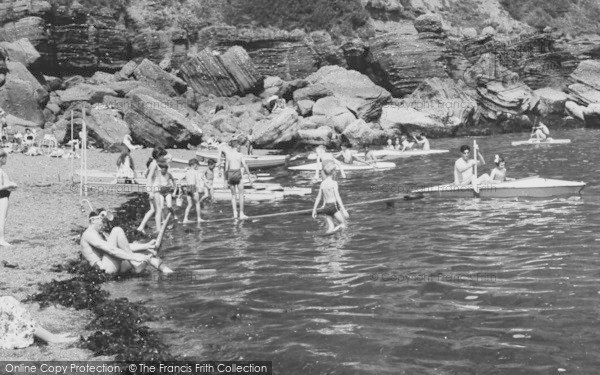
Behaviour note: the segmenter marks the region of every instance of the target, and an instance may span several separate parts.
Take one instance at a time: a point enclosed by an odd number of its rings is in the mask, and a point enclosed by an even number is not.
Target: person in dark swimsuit
[[[6,164],[8,155],[4,149],[0,148],[0,246],[12,246],[5,239],[5,228],[8,209],[9,203],[9,199],[11,191],[16,189],[17,185],[9,179],[8,175],[4,171],[2,167]]]
[[[252,184],[249,169],[245,161],[243,156],[240,152],[240,145],[239,141],[235,140],[231,144],[232,149],[226,156],[226,163],[227,183],[231,191],[232,197],[232,206],[235,220],[238,218],[238,214],[236,202],[236,196],[239,196],[239,219],[246,219],[247,217],[244,212],[244,185],[242,181],[242,169],[243,167],[248,175],[251,186]]]

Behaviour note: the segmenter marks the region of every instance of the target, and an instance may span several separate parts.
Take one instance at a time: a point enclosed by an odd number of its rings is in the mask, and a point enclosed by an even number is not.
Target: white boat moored
[[[526,145],[531,144],[535,145],[540,144],[566,144],[571,143],[571,139],[557,139],[549,138],[545,140],[541,141],[535,138],[530,138],[529,140],[521,141],[515,141],[511,142],[512,146]]]

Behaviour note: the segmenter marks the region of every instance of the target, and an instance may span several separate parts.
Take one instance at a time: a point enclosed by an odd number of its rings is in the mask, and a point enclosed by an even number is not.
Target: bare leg
[[[232,197],[231,200],[233,212],[233,216],[236,220],[238,217],[236,201],[236,190],[235,185],[229,185]]]
[[[334,221],[333,220],[331,216],[327,215],[326,218],[328,226],[328,229],[326,233],[330,233],[334,231],[335,229]]]
[[[188,194],[186,198],[187,198],[187,205],[184,214],[184,218],[183,223],[189,223],[189,213],[192,207],[192,197]]]
[[[41,327],[38,325],[36,325],[36,329],[34,335],[40,339],[50,344],[59,343],[69,343],[77,341],[79,339],[76,337],[70,337],[66,334],[54,334]]]
[[[244,210],[244,205],[245,201],[244,192],[244,182],[242,181],[237,185],[238,187],[239,195],[240,195],[239,199],[240,213],[240,220],[241,218],[243,220],[249,218],[245,215]]]
[[[197,222],[199,223],[204,220],[201,219],[201,202],[199,193],[195,193],[194,198],[196,204],[197,218]]]
[[[155,212],[154,202],[154,198],[151,196],[149,196],[150,208],[148,212],[145,215],[137,230],[144,233],[146,232],[144,230],[147,224],[147,223]]]
[[[13,246],[5,240],[5,229],[6,221],[8,210],[9,202],[9,198],[1,198],[0,201],[0,246]]]
[[[116,247],[120,249],[128,252],[132,252],[129,242],[122,228],[116,226],[111,232],[107,241],[110,245]],[[165,274],[168,274],[173,272],[170,268],[163,264],[159,257],[153,256],[148,262],[155,268]],[[136,269],[136,271],[140,271],[144,269],[141,267]],[[124,269],[121,270],[124,271]]]
[[[171,213],[172,213],[174,219],[177,220],[177,217],[174,210],[172,206],[172,196],[173,195],[169,194],[165,197],[166,205],[166,206]]]
[[[156,226],[155,231],[157,232],[160,230],[161,226],[162,219],[163,203],[163,197],[160,193],[156,192],[154,193],[155,205],[155,220]]]
[[[345,229],[346,227],[346,221],[341,211],[337,211],[334,216],[336,220],[340,223],[334,230],[341,229]]]

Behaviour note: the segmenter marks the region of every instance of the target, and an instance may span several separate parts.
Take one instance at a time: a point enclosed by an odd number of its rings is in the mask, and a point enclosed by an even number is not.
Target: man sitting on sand
[[[122,273],[132,270],[137,273],[145,269],[148,264],[165,274],[169,274],[173,272],[170,268],[163,264],[161,260],[157,257],[154,248],[156,241],[153,240],[145,244],[134,243],[130,244],[122,228],[118,227],[114,227],[108,235],[105,231],[108,227],[108,222],[113,219],[112,214],[101,208],[91,212],[89,216],[90,226],[83,232],[80,242],[82,249],[82,256],[93,266],[97,266],[102,270],[109,274],[118,273]]]

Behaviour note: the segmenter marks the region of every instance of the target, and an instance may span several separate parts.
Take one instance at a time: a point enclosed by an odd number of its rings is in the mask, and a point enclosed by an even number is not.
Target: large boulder
[[[386,134],[377,123],[373,123],[367,124],[363,119],[357,119],[345,128],[342,134],[353,146],[361,146],[367,144],[375,144],[382,140],[386,135]]]
[[[33,64],[39,60],[41,56],[35,48],[27,38],[23,38],[17,40],[13,42],[5,42],[7,41],[0,42],[0,49],[3,55],[12,61],[16,61],[21,63],[25,66],[29,66]]]
[[[418,130],[423,132],[430,136],[448,136],[454,132],[458,124],[449,124],[447,125],[425,113],[418,111],[413,108],[407,108],[391,105],[387,105],[383,107],[381,118],[379,121],[381,127],[387,136],[393,136],[403,133],[407,133]]]
[[[585,60],[581,62],[571,75],[572,78],[578,82],[592,87],[597,90],[600,90],[600,60]]]
[[[530,88],[523,84],[517,84],[513,86],[507,86],[501,82],[493,81],[477,88],[478,100],[480,104],[479,109],[482,115],[488,119],[493,120],[497,119],[502,114],[520,115],[531,109],[532,92]]]
[[[207,48],[193,56],[187,61],[181,65],[181,72],[185,80],[188,82],[195,92],[201,95],[230,96],[238,94],[243,95],[250,92],[260,91],[262,83],[262,76],[255,68],[250,58],[243,48],[239,47],[231,47],[225,54],[221,55]]]
[[[271,115],[266,119],[255,124],[252,130],[252,134],[257,147],[273,147],[281,143],[288,142],[295,138],[298,132],[298,113],[292,108],[286,108],[276,113]]]
[[[600,103],[592,103],[583,109],[583,115],[586,127],[600,128]]]
[[[427,114],[441,122],[447,125],[449,118],[456,118],[460,119],[461,124],[466,124],[471,123],[477,104],[471,93],[463,86],[450,79],[430,78],[422,82],[413,93],[398,102],[401,107],[408,108],[412,108]]]
[[[537,107],[539,113],[544,117],[552,114],[563,115],[565,108],[565,104],[567,100],[567,96],[564,92],[560,91],[550,88],[543,88],[541,89],[534,90],[533,95],[540,99],[539,100]]]
[[[176,96],[185,93],[187,88],[187,84],[179,78],[163,70],[156,64],[145,58],[134,70],[134,75],[137,80],[159,92],[169,96]]]
[[[418,35],[408,35],[400,33],[388,33],[369,39],[369,47],[371,55],[371,61],[372,71],[369,75],[373,82],[389,91],[395,97],[401,97],[409,94],[414,91],[423,80],[435,77],[444,78],[448,77],[443,60],[445,51],[444,44],[437,41],[423,38]],[[365,119],[368,123],[371,119]]]
[[[326,92],[331,92],[333,97],[339,100],[340,105],[344,106],[358,118],[361,118],[366,121],[371,121],[376,119],[380,116],[382,106],[391,101],[391,94],[384,89],[374,84],[367,76],[355,71],[350,71],[338,66],[325,66],[305,79],[311,84],[306,88],[301,90],[310,90],[311,86],[318,86],[320,92],[322,87]],[[296,100],[305,99],[295,95]]]
[[[43,58],[38,61],[49,65],[52,61],[53,50],[50,45],[50,36],[46,29],[46,22],[42,17],[36,16],[27,16],[29,17],[19,18],[15,21],[6,23],[0,22],[2,25],[0,28],[0,39],[9,42],[14,42],[23,39],[27,39],[40,54]]]
[[[587,105],[592,103],[596,103],[600,102],[600,91],[592,87],[585,84],[580,83],[576,83],[568,86],[568,90],[570,99],[578,103]]]
[[[48,100],[49,96],[48,92],[36,77],[21,63],[17,61],[7,61],[6,63],[8,71],[7,78],[11,77],[28,82],[31,86],[35,93],[34,98],[42,108]],[[43,76],[41,78],[43,81]]]
[[[440,33],[444,30],[443,20],[442,16],[436,13],[429,13],[420,16],[415,19],[414,24],[415,29],[419,32],[427,32]]]
[[[335,133],[330,127],[324,125],[314,129],[300,129],[298,132],[298,136],[302,144],[309,145],[328,145],[332,143],[333,137]]]
[[[176,103],[164,103],[151,96],[140,93],[131,93],[131,108],[125,114],[125,120],[129,125],[136,139],[145,144],[151,144],[155,142],[166,147],[179,146],[187,146],[188,143],[196,144],[200,141],[201,131],[199,128],[190,118],[173,108]]]
[[[42,108],[37,99],[38,94],[34,86],[28,81],[22,80],[13,75],[9,74],[6,78],[4,85],[0,89],[0,107],[10,114],[14,116],[34,123],[38,126],[43,126],[45,119]]]
[[[104,96],[117,96],[117,93],[113,90],[103,85],[94,85],[82,83],[64,90],[60,90],[56,91],[61,101],[67,103],[82,101],[88,102],[92,104],[98,103],[102,103]]]
[[[86,117],[86,125],[91,138],[95,140],[98,146],[111,151],[117,151],[125,136],[130,132],[128,124],[123,120],[117,110],[104,108],[100,109],[92,107],[88,117]]]
[[[571,101],[567,101],[565,104],[565,109],[567,113],[568,114],[574,118],[579,120],[583,122],[585,121],[583,112],[585,108],[584,106],[581,106],[576,103]]]

